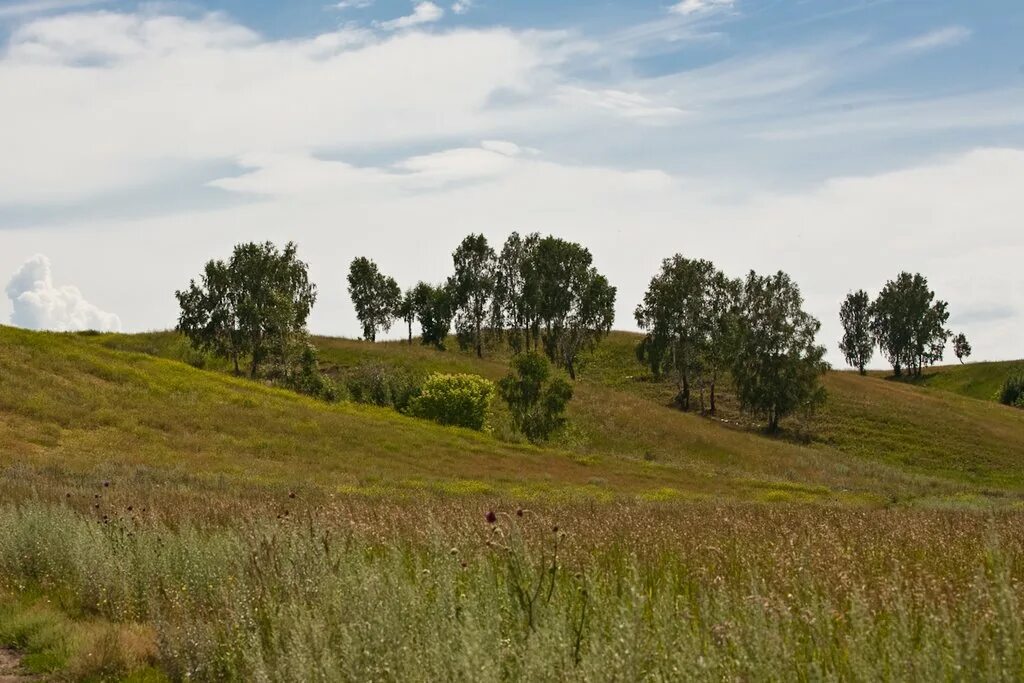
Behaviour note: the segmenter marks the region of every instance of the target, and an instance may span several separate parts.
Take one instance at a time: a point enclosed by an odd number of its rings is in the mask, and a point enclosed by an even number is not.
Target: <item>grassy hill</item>
[[[921,378],[907,378],[902,381],[922,387],[955,393],[984,401],[995,401],[1004,382],[1008,376],[1024,373],[1024,360],[1013,361],[968,363],[960,365],[941,366],[924,369]],[[878,377],[889,377],[890,373],[882,371],[871,374]]]
[[[493,434],[446,428],[366,405],[324,403],[228,374],[225,364],[196,355],[178,335],[45,334],[0,327],[0,640],[7,668],[78,680],[558,680],[727,679],[952,679],[965,670],[989,680],[1014,679],[1024,666],[1020,604],[1024,601],[1024,412],[940,388],[836,372],[824,378],[830,399],[818,416],[789,419],[781,436],[770,438],[740,413],[726,391],[717,417],[672,409],[673,386],[653,381],[632,355],[637,336],[616,332],[584,363],[565,434],[542,448],[508,438],[499,409]],[[483,358],[402,344],[319,338],[323,367],[334,377],[370,360],[422,371],[474,372],[495,379],[507,371],[500,353]],[[991,383],[1009,365],[985,370]],[[964,388],[982,384],[961,379],[946,385]]]
[[[724,497],[759,500],[942,501],[982,495],[994,500],[1017,500],[1024,490],[1024,413],[949,393],[837,371],[826,376],[829,404],[816,418],[791,420],[784,438],[769,438],[738,414],[725,393],[719,417],[707,418],[670,408],[672,386],[653,382],[633,354],[636,335],[615,332],[585,364],[570,412],[571,428],[547,449],[413,420],[387,410],[349,404],[328,405],[227,375],[224,365],[196,357],[182,338],[169,332],[140,335],[48,335],[3,328],[0,362],[10,376],[0,408],[18,420],[5,419],[2,444],[42,467],[57,455],[69,469],[163,467],[184,477],[232,478],[252,485],[297,480],[339,491],[371,491],[394,488],[554,496]],[[471,355],[394,342],[375,344],[319,337],[323,367],[333,375],[366,361],[396,364],[421,371],[474,372],[496,380],[506,372],[506,359],[497,353],[480,360]]]

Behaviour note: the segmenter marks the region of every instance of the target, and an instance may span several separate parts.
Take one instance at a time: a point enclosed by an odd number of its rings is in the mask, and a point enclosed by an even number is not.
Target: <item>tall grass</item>
[[[196,520],[172,526],[121,513],[112,519],[42,502],[0,508],[0,574],[3,592],[47,595],[66,613],[118,623],[152,623],[156,636],[155,663],[176,680],[658,680],[679,679],[1014,680],[1024,675],[1024,636],[1021,612],[1024,517],[1017,513],[929,512],[723,505],[560,507],[556,519],[551,511],[501,509],[490,524],[479,506],[424,502],[415,506],[375,505],[301,509],[226,526]]]

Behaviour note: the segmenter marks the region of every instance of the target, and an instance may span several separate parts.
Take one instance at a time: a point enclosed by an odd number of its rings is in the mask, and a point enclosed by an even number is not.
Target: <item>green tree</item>
[[[963,364],[965,358],[968,358],[972,352],[972,348],[965,334],[962,332],[954,336],[952,340],[955,354],[960,363]]]
[[[640,356],[649,362],[656,377],[666,372],[673,376],[677,385],[676,404],[688,411],[691,404],[691,382],[701,371],[701,364],[709,345],[709,328],[712,317],[708,311],[710,294],[716,271],[712,263],[705,260],[692,260],[678,254],[662,262],[661,271],[651,281],[643,301],[634,312],[639,328],[649,331]],[[724,298],[726,288],[724,276],[721,285],[722,311],[716,312],[716,320],[720,314],[724,333],[726,323],[725,312],[731,307]],[[717,350],[715,354],[728,352],[725,347]]]
[[[491,305],[495,287],[496,256],[483,234],[471,234],[465,238],[453,253],[454,273],[450,280],[450,288],[455,316],[456,330],[461,344],[474,348],[478,357],[483,356],[483,331],[485,322],[492,310]]]
[[[704,388],[709,389],[710,411],[713,415],[717,412],[716,397],[717,385],[735,356],[737,339],[740,323],[740,303],[743,284],[740,280],[730,278],[717,269],[707,280],[700,326],[702,332],[698,353],[701,384],[701,409],[704,410]]]
[[[256,377],[261,365],[269,359],[283,360],[296,336],[304,333],[306,321],[316,298],[316,287],[309,282],[307,264],[297,259],[297,246],[290,241],[282,252],[270,242],[260,244],[250,243],[237,245],[229,262],[211,261],[207,263],[199,284],[193,280],[186,290],[175,292],[181,308],[178,329],[188,336],[193,345],[230,359],[238,372],[240,356],[248,355],[251,377]]]
[[[573,388],[566,380],[553,374],[550,362],[539,353],[531,351],[514,356],[511,362],[511,372],[498,382],[498,391],[503,400],[508,404],[512,417],[514,428],[532,441],[545,440],[565,424],[564,411],[573,395]]]
[[[445,285],[434,286],[420,281],[413,291],[413,300],[416,317],[421,327],[421,342],[425,345],[432,345],[441,350],[445,349],[445,341],[450,331],[452,316],[451,296]]]
[[[416,320],[417,314],[415,295],[414,290],[410,289],[404,293],[396,310],[397,316],[404,321],[407,326],[408,332],[408,343],[412,346],[413,337],[412,328],[413,324]]]
[[[945,326],[949,316],[947,303],[936,299],[928,284],[927,279],[920,275],[903,272],[895,280],[887,282],[871,306],[871,327],[875,340],[883,354],[892,365],[895,376],[901,376],[905,368],[919,377],[923,365],[929,365],[942,360],[944,349],[950,333]]]
[[[802,309],[803,301],[798,286],[784,272],[762,277],[751,271],[744,283],[737,350],[732,369],[732,374],[741,408],[767,419],[769,431],[777,432],[781,418],[800,409],[811,410],[824,401],[825,393],[819,378],[829,367],[824,360],[825,348],[814,343],[821,323]]]
[[[382,274],[374,262],[364,257],[358,257],[351,262],[348,277],[348,291],[363,329],[363,339],[375,342],[378,330],[386,332],[391,328],[401,301],[401,290],[395,280]]]
[[[871,304],[868,294],[863,289],[856,292],[848,294],[840,309],[840,319],[844,330],[844,334],[839,346],[848,364],[852,367],[856,367],[861,375],[866,375],[866,367],[873,355],[874,349],[874,341],[871,330]]]
[[[536,249],[541,237],[536,232],[524,238],[514,231],[507,239],[497,259],[494,282],[494,295],[492,299],[491,328],[495,330],[504,330],[507,334],[509,344],[515,354],[530,348],[536,348],[539,339],[537,310],[538,290],[538,278],[536,272]]]
[[[537,288],[537,317],[543,326],[541,336],[545,352],[549,358],[565,367],[572,379],[576,379],[576,364],[580,351],[593,348],[610,330],[614,319],[615,288],[591,265],[592,257],[589,251],[580,245],[549,236],[539,241],[533,258]]]

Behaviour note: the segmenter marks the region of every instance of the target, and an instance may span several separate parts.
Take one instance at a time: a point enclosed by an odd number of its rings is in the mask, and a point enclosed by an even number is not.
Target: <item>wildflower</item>
[[[290,491],[292,492],[289,492],[289,497],[290,499],[294,499],[296,498],[296,494],[294,491]]]
[[[104,488],[109,488],[110,484],[110,481],[104,481],[103,484]]]
[[[489,510],[486,516],[486,521],[490,524],[495,524],[497,519],[496,514],[493,510]]]
[[[523,517],[524,513],[524,511],[522,508],[518,508],[516,512],[517,517]]]

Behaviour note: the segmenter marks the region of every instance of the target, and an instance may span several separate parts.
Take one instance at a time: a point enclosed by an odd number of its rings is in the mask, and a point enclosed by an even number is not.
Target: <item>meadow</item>
[[[617,332],[583,365],[567,432],[543,448],[509,437],[498,414],[490,434],[446,428],[371,406],[324,403],[229,375],[219,363],[195,356],[177,335],[62,335],[0,329],[0,646],[9,648],[22,676],[77,680],[1018,680],[1024,676],[1021,601],[1024,597],[1024,413],[975,396],[971,378],[918,385],[834,371],[825,378],[830,400],[818,416],[789,420],[781,436],[769,438],[735,411],[728,394],[714,419],[669,408],[672,387],[651,381],[631,352],[636,337]],[[483,359],[400,344],[317,339],[328,374],[368,361],[500,377],[507,367],[500,352]],[[971,373],[970,366],[938,369],[936,376]]]

